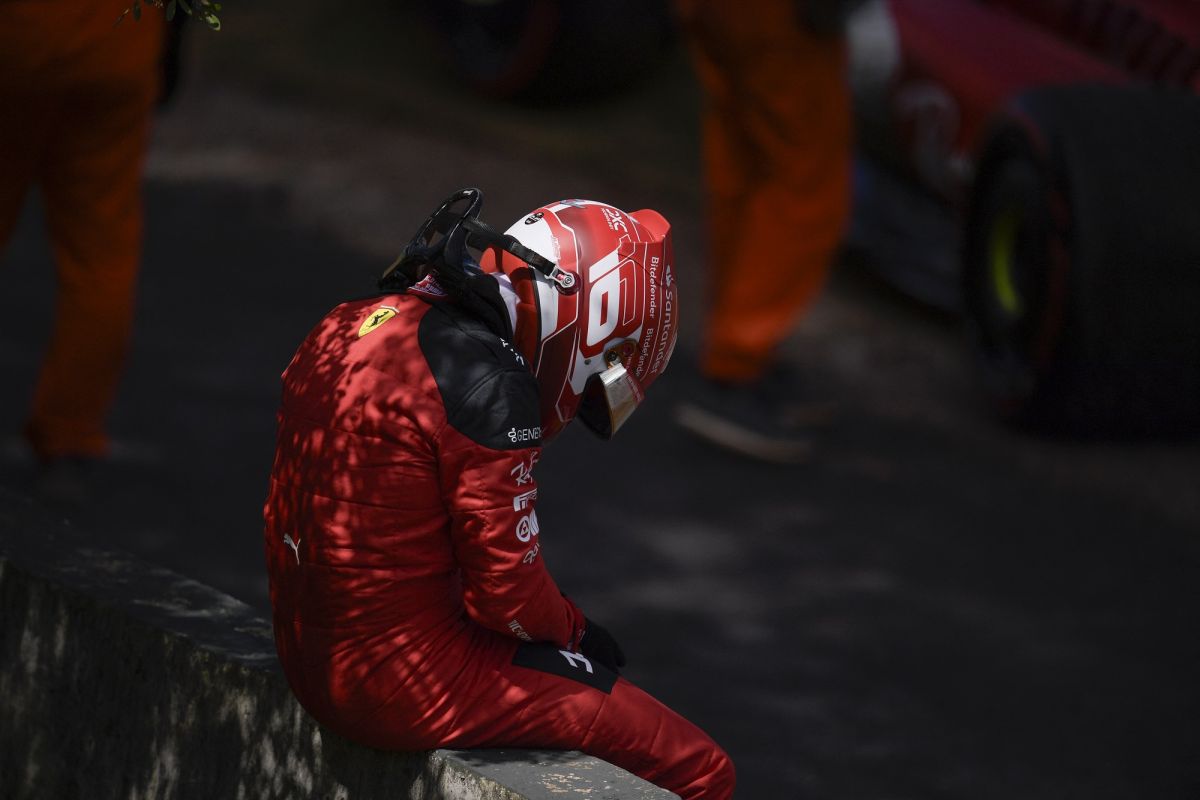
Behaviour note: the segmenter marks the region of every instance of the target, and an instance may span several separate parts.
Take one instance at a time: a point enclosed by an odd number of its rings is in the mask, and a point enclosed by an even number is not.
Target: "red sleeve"
[[[541,452],[540,445],[498,450],[476,442],[447,425],[441,437],[440,451],[443,491],[450,514],[454,550],[462,572],[465,606],[470,617],[481,625],[526,641],[548,641],[565,648],[575,647],[584,626],[584,616],[577,606],[561,593],[541,558],[543,542],[535,509],[538,487],[531,474]],[[528,435],[514,426],[512,436]]]

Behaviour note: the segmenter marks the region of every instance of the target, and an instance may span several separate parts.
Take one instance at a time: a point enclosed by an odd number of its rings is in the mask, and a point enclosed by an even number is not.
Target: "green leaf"
[[[177,0],[178,3],[189,16],[193,14],[193,11],[187,0]]]
[[[213,14],[206,14],[205,20],[211,29],[218,32],[221,28],[221,23],[218,17]]]
[[[169,21],[173,20],[176,12],[177,5],[175,0],[170,0],[166,7],[166,19]]]

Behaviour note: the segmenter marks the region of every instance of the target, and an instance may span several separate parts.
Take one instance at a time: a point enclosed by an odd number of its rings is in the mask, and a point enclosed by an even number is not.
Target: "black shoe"
[[[102,460],[96,457],[76,456],[61,456],[44,462],[37,472],[34,483],[34,495],[47,506],[63,510],[77,510],[91,504],[95,499],[98,476],[102,467]]]
[[[37,461],[32,450],[23,439],[14,436],[0,440],[0,486],[26,496],[30,491],[37,465]]]
[[[785,464],[801,463],[812,457],[814,432],[829,423],[833,415],[833,404],[805,397],[797,382],[791,375],[774,373],[763,379],[749,383],[729,383],[702,379],[690,396],[676,407],[675,418],[678,425],[704,440],[728,450],[763,461]]]

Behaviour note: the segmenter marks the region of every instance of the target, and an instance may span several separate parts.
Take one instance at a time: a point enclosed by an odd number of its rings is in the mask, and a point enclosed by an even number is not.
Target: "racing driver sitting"
[[[451,196],[433,213],[382,279],[377,296],[339,304],[307,335],[284,374],[276,453],[265,511],[265,542],[278,653],[292,689],[306,710],[324,726],[352,740],[383,749],[520,747],[582,750],[688,798],[730,798],[735,781],[732,761],[704,732],[617,674],[625,659],[613,637],[561,593],[543,563],[533,473],[543,446],[576,417],[605,439],[615,433],[669,361],[679,329],[669,223],[652,209],[627,213],[600,202],[568,200],[537,208],[502,235],[478,219],[483,194],[467,188]]]

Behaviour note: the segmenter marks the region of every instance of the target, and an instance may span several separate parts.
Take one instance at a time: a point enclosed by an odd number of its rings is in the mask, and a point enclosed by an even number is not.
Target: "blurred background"
[[[133,343],[111,419],[114,456],[88,480],[85,502],[59,506],[61,515],[105,546],[131,551],[227,592],[269,615],[260,530],[281,372],[308,329],[340,300],[366,293],[432,208],[454,189],[477,185],[487,194],[482,217],[503,228],[544,202],[574,196],[660,211],[672,222],[684,325],[672,369],[613,443],[571,429],[546,452],[538,477],[545,558],[563,589],[618,637],[629,657],[627,676],[707,730],[736,760],[740,797],[910,798],[1196,797],[1200,792],[1200,636],[1200,513],[1198,231],[1200,12],[1190,2],[900,0],[860,3],[848,31],[857,138],[853,218],[826,287],[781,349],[840,409],[805,464],[784,467],[743,459],[691,438],[673,423],[699,348],[708,272],[699,88],[668,3],[474,2],[230,0],[217,33],[192,22],[183,38],[179,91],[157,116],[147,164],[147,226]],[[3,256],[0,304],[1,423],[4,484],[37,497],[37,470],[18,438],[51,322],[55,288],[41,202],[32,197]]]

